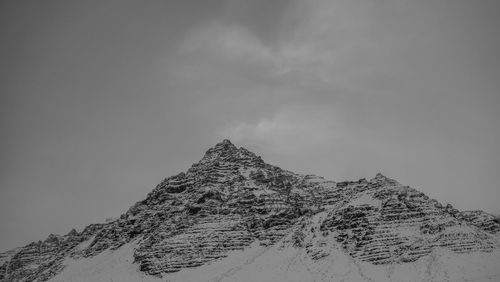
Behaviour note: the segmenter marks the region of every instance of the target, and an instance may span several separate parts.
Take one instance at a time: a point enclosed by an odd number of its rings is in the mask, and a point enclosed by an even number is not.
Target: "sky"
[[[201,158],[206,150],[225,138],[258,154],[267,162],[298,173],[319,175],[336,181],[372,178],[378,172],[419,190],[445,204],[449,203],[461,210],[481,209],[500,215],[500,54],[500,3],[495,0],[424,0],[420,1],[400,0],[286,0],[78,1],[3,1],[0,5],[0,252],[44,238],[51,233],[61,234],[118,216],[147,195],[162,179],[186,170]]]

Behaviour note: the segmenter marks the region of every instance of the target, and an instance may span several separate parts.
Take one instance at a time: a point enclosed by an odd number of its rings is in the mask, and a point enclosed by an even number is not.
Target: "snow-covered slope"
[[[497,218],[481,211],[461,212],[449,205],[444,206],[420,192],[380,174],[370,180],[363,179],[338,183],[311,175],[299,175],[265,163],[262,159],[244,148],[237,148],[227,139],[208,150],[201,160],[185,172],[165,179],[143,200],[137,203],[119,218],[99,224],[90,225],[80,232],[73,230],[64,236],[52,235],[44,240],[0,254],[0,281],[275,281],[500,281],[499,223]]]
[[[150,276],[138,271],[138,266],[132,263],[134,244],[127,244],[115,251],[105,251],[95,257],[76,260],[70,259],[65,262],[67,266],[62,273],[50,280],[54,282],[75,282],[92,281],[99,282],[120,281],[124,282],[147,281],[193,282],[206,281],[239,281],[243,282],[254,281],[284,281],[288,282],[321,281],[388,281],[500,281],[500,255],[498,251],[487,253],[478,252],[469,254],[457,254],[441,248],[433,250],[429,255],[421,258],[414,262],[401,264],[375,265],[357,260],[345,254],[337,244],[328,244],[324,249],[329,255],[315,260],[305,249],[280,243],[267,247],[259,246],[256,242],[241,251],[232,251],[226,258],[220,259],[196,268],[184,269],[178,272],[156,276]]]
[[[345,254],[339,245],[330,240],[324,240],[323,250],[327,255],[320,258],[314,258],[306,249],[291,245],[287,242],[289,238],[285,238],[275,245],[266,247],[255,243],[240,251],[232,251],[225,258],[211,262],[196,268],[184,269],[178,272],[163,275],[163,277],[147,275],[139,271],[138,266],[133,263],[133,253],[136,246],[135,242],[129,243],[114,251],[107,250],[91,258],[73,259],[68,259],[64,262],[66,266],[63,272],[50,280],[54,282],[75,282],[92,281],[99,282],[120,281],[124,282],[147,281],[178,281],[187,282],[210,281],[291,281],[441,281],[500,281],[500,255],[499,251],[487,253],[479,252],[468,254],[457,254],[442,248],[433,250],[429,255],[421,258],[414,262],[401,264],[395,263],[384,265],[375,265],[357,260]],[[306,244],[311,243],[315,239],[307,237]]]

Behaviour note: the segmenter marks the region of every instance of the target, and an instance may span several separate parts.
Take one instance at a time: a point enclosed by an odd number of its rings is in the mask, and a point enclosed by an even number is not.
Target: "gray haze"
[[[500,53],[500,3],[496,1],[445,0],[413,1],[406,0],[346,1],[321,0],[225,1],[190,0],[174,1],[62,1],[0,1],[0,251],[41,239],[52,233],[63,233],[119,215],[135,202],[141,200],[163,178],[185,170],[200,158],[207,148],[226,138],[263,156],[265,161],[299,173],[313,173],[335,180],[370,178],[379,172],[416,188],[444,203],[451,203],[459,209],[480,209],[500,214]]]

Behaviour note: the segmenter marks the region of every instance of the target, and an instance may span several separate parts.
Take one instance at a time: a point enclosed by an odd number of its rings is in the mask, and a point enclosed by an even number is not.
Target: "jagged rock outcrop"
[[[460,212],[449,205],[445,207],[416,190],[379,174],[373,179],[335,183],[313,175],[299,175],[268,164],[248,150],[234,146],[230,141],[224,140],[206,152],[203,158],[185,172],[165,179],[152,190],[145,199],[135,204],[119,218],[105,223],[90,225],[80,232],[73,230],[65,236],[51,235],[45,240],[0,254],[0,281],[45,281],[64,270],[64,259],[92,257],[106,250],[114,250],[130,242],[135,242],[134,261],[140,271],[153,275],[159,275],[199,266],[226,256],[230,251],[241,250],[255,242],[263,246],[270,246],[283,239],[297,248],[305,248],[315,261],[330,255],[321,249],[326,239],[340,245],[344,252],[357,259],[375,264],[402,263],[411,262],[429,254],[434,248],[445,248],[457,253],[488,252],[498,247],[500,225],[497,218],[481,211]],[[305,224],[305,219],[320,217],[316,227]],[[316,239],[305,242],[311,235]]]
[[[443,207],[436,201],[430,199],[422,193],[409,187],[401,185],[395,181],[378,174],[374,179],[363,183],[349,183],[344,187],[345,191],[352,190],[357,191],[344,202],[330,212],[327,218],[321,225],[322,230],[329,231],[351,256],[377,264],[384,264],[394,262],[410,262],[430,253],[436,247],[444,247],[458,253],[478,251],[491,251],[496,247],[497,239],[492,234],[498,234],[498,224],[483,218],[475,217],[467,217],[467,212],[461,213],[447,206]]]

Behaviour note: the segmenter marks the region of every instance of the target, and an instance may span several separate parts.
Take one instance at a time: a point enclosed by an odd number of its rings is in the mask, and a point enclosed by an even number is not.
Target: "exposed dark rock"
[[[195,267],[226,256],[229,251],[242,249],[254,242],[268,247],[287,236],[294,247],[308,249],[312,259],[317,260],[329,255],[321,250],[321,246],[311,246],[306,243],[306,236],[322,236],[336,241],[349,254],[357,259],[377,264],[410,262],[428,254],[436,247],[443,247],[459,253],[492,250],[500,232],[499,218],[480,211],[460,212],[449,205],[445,207],[416,190],[400,184],[396,181],[379,174],[369,181],[365,179],[337,183],[312,175],[299,175],[265,163],[262,159],[244,148],[237,148],[227,139],[208,150],[201,160],[185,172],[165,179],[152,190],[144,200],[138,202],[117,219],[106,223],[88,225],[81,233],[74,230],[63,236],[51,235],[45,240],[0,254],[0,281],[46,281],[64,269],[64,258],[92,257],[106,250],[113,250],[133,241],[138,244],[134,254],[134,263],[138,264],[141,271],[154,275],[178,271],[184,268]],[[312,217],[323,211],[327,215],[320,221],[318,231],[304,224],[304,220]]]

